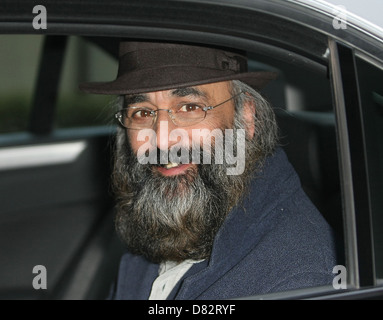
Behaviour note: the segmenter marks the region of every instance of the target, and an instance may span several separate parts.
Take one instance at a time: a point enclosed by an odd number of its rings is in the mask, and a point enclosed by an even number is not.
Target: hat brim
[[[209,70],[209,76],[205,75],[199,70],[196,72],[183,70],[182,75],[182,79],[180,79],[180,67],[175,67],[171,68],[165,68],[153,75],[150,70],[141,70],[135,74],[135,72],[120,76],[116,80],[108,82],[97,82],[83,83],[79,85],[80,90],[86,93],[113,95],[120,95],[144,93],[193,86],[232,80],[239,80],[247,84],[256,90],[260,90],[277,77],[277,73],[264,71],[240,73],[224,74],[217,72],[213,75],[211,70]]]

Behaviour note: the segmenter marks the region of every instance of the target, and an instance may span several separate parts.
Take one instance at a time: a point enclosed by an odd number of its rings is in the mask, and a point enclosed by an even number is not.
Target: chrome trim
[[[340,67],[338,61],[338,52],[336,42],[331,38],[329,39],[330,59],[330,65],[334,90],[336,120],[339,146],[340,171],[341,175],[343,199],[343,211],[344,223],[346,258],[348,282],[350,287],[359,288],[359,273],[358,254],[356,236],[356,225],[354,201],[353,178],[352,180],[351,160],[349,144],[349,139],[346,116],[344,95]]]
[[[355,49],[354,53],[356,58],[357,57],[361,59],[379,69],[383,71],[383,62],[380,61],[362,51],[360,51],[357,49]]]
[[[349,11],[346,11],[347,16],[347,20],[346,22],[347,26],[351,27],[383,43],[383,28]],[[339,6],[322,0],[287,0],[287,1],[315,11],[330,17],[331,18],[336,18],[335,12],[339,11]]]
[[[85,149],[87,145],[85,141],[79,141],[75,142],[50,144],[29,146],[12,147],[0,148],[0,170],[21,169],[49,165],[53,165],[70,163],[76,160]]]

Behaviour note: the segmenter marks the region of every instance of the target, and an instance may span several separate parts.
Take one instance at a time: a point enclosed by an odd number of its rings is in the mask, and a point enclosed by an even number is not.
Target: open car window
[[[14,9],[1,13],[0,58],[0,192],[3,198],[0,205],[0,249],[5,261],[0,267],[0,297],[22,299],[102,299],[107,297],[116,275],[123,248],[114,231],[114,202],[111,195],[110,180],[115,128],[116,97],[84,94],[77,89],[80,82],[114,80],[118,71],[118,41],[122,38],[182,41],[207,45],[229,45],[248,52],[249,70],[276,71],[279,77],[263,90],[262,94],[271,102],[277,118],[281,145],[299,176],[304,190],[336,234],[338,263],[348,274],[332,286],[237,298],[254,299],[325,298],[379,296],[382,282],[382,181],[382,66],[381,35],[366,31],[353,20],[344,28],[334,29],[333,22],[340,13],[314,9],[308,1],[167,1],[160,5],[157,1],[101,2],[74,1],[71,5],[54,1],[46,6],[49,18],[47,29],[35,30],[32,24],[34,3],[26,0],[22,10],[9,1],[3,2]],[[35,265],[45,265],[49,275],[47,290],[36,290],[31,284]],[[347,118],[347,112],[353,108],[357,117]],[[361,162],[360,170],[351,166]],[[351,61],[342,59],[342,51]],[[346,101],[352,96],[355,103]]]

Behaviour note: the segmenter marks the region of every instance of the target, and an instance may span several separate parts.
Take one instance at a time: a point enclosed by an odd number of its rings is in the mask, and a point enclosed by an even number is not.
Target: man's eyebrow
[[[190,96],[197,97],[202,98],[200,97],[207,99],[208,97],[207,93],[194,87],[187,87],[183,88],[178,88],[170,92],[170,95],[176,97],[185,97]],[[129,94],[124,96],[124,105],[127,106],[137,103],[148,102],[150,101],[149,95],[144,93],[142,94]]]
[[[131,94],[129,95],[125,95],[124,98],[124,102],[125,106],[137,103],[146,102],[150,101],[149,96],[146,94]]]
[[[205,92],[194,87],[186,87],[184,88],[179,88],[172,91],[171,90],[171,94],[172,96],[181,97],[191,96],[196,97],[208,98],[208,96]]]

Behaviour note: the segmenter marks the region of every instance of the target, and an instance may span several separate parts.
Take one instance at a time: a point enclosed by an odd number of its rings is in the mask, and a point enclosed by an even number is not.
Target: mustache
[[[142,165],[148,164],[160,166],[166,166],[170,163],[171,165],[190,164],[216,165],[215,164],[225,165],[227,175],[239,175],[244,172],[246,164],[246,141],[243,133],[238,135],[239,141],[231,139],[225,139],[225,144],[209,144],[207,145],[193,144],[187,147],[176,145],[168,149],[161,149],[155,146],[144,150],[138,149],[136,156],[136,162]]]
[[[147,149],[144,153],[137,153],[137,162],[142,164],[163,165],[170,163],[183,164],[195,163],[196,164],[204,163],[205,158],[211,158],[215,153],[204,150],[202,147],[195,147],[193,146],[188,148],[182,147],[177,146],[166,150],[158,148]]]

